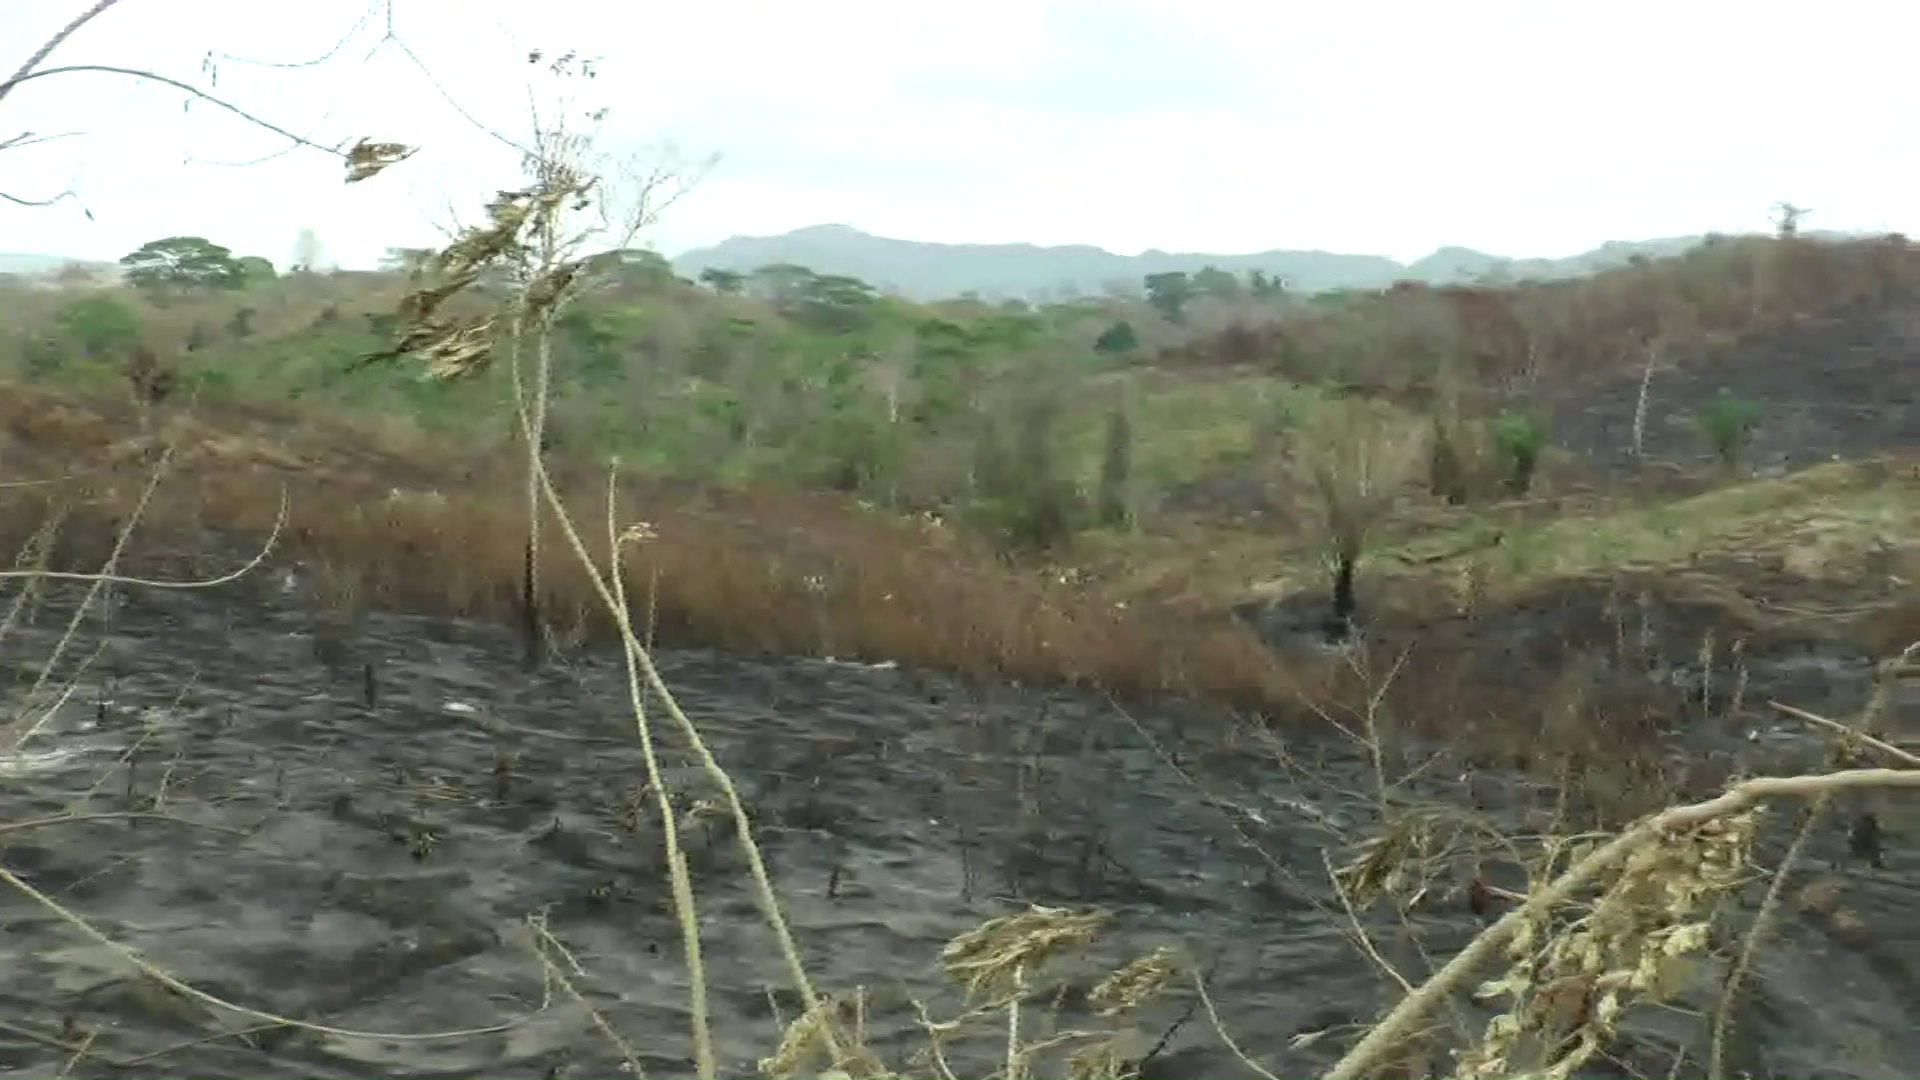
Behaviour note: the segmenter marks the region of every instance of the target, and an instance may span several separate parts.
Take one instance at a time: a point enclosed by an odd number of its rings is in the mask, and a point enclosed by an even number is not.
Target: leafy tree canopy
[[[198,289],[238,289],[247,282],[247,268],[229,249],[201,237],[177,236],[151,241],[119,260],[130,283],[142,289],[157,291],[182,291]]]

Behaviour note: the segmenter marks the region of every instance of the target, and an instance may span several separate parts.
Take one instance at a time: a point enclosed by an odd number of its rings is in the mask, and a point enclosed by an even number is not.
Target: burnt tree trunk
[[[1358,608],[1354,584],[1356,558],[1342,553],[1338,558],[1332,584],[1332,609],[1324,625],[1326,636],[1329,643],[1340,644],[1350,639],[1353,632],[1353,618]]]

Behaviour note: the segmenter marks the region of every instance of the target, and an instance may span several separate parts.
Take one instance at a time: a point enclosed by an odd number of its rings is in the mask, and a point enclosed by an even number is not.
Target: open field
[[[1007,313],[883,310],[877,325],[970,336],[972,384],[874,352],[870,369],[837,368],[817,332],[744,299],[637,291],[577,327],[581,380],[557,390],[554,469],[597,558],[605,558],[606,454],[619,453],[617,526],[645,525],[623,571],[667,677],[742,788],[814,977],[834,992],[867,986],[869,1039],[893,1061],[926,1041],[910,1001],[960,1008],[936,961],[955,934],[1026,904],[1102,906],[1113,918],[1087,955],[1049,973],[1035,1025],[1111,1026],[1144,1075],[1248,1075],[1185,978],[1119,1019],[1094,1015],[1092,980],[1164,944],[1206,982],[1224,1031],[1278,1076],[1324,1069],[1399,989],[1355,938],[1360,925],[1394,971],[1415,983],[1486,925],[1485,885],[1520,891],[1541,838],[1610,829],[1743,776],[1826,768],[1829,733],[1773,710],[1774,699],[1845,721],[1865,705],[1879,665],[1920,637],[1920,433],[1910,412],[1920,351],[1905,248],[1742,244],[1567,285],[1362,298],[1245,338],[1200,333],[1128,362],[1095,364],[1066,346],[1133,310],[1054,311],[1036,347]],[[136,406],[113,351],[0,385],[0,543],[27,569],[98,571],[133,522],[118,572],[178,581],[226,575],[274,538],[258,568],[220,588],[169,592],[116,584],[69,633],[76,588],[11,580],[1,645],[12,715],[46,722],[5,764],[0,866],[192,986],[279,1016],[361,1032],[331,1035],[225,1014],[166,990],[16,888],[1,908],[14,944],[0,1046],[7,1075],[415,1075],[607,1076],[621,1064],[581,1001],[555,991],[524,928],[531,913],[580,956],[585,999],[636,1046],[646,1075],[691,1075],[685,981],[609,621],[555,529],[543,533],[539,610],[552,650],[538,672],[523,671],[526,484],[495,377],[443,392],[398,370],[329,382],[370,328],[339,329],[392,283],[318,279],[261,295],[249,329],[169,353],[179,392]],[[1908,1012],[1920,975],[1909,911],[1920,879],[1912,800],[1854,793],[1836,801],[1797,856],[1787,909],[1730,1010],[1732,1067],[1747,1075],[1920,1075]],[[691,829],[724,1070],[747,1075],[795,1011],[711,792],[681,747],[669,773]],[[1710,942],[1666,1005],[1635,1010],[1582,1076],[1705,1075],[1719,988],[1796,822],[1784,806],[1768,819]],[[1374,492],[1355,582],[1363,641],[1331,648],[1324,635],[1335,512],[1302,431],[1364,406],[1405,470]],[[1433,431],[1523,413],[1544,417],[1549,441],[1527,491],[1505,490],[1496,453],[1460,499],[1441,498],[1423,465]],[[1436,844],[1380,903],[1349,913],[1330,873],[1415,824]],[[1460,997],[1395,1068],[1438,1076],[1491,1013]],[[1701,431],[1722,393],[1760,409],[1731,467]],[[1878,735],[1920,744],[1920,693],[1889,667]],[[155,309],[148,335],[239,317],[216,301]],[[1096,521],[1119,429],[1126,434],[1126,521]],[[713,313],[758,322],[729,353],[700,336]],[[959,1076],[991,1067],[1004,1033],[951,1049]],[[1629,454],[1652,332],[1666,344],[1647,389],[1642,455]],[[1375,364],[1312,374],[1298,365],[1342,350]],[[508,1025],[426,1041],[364,1035]]]

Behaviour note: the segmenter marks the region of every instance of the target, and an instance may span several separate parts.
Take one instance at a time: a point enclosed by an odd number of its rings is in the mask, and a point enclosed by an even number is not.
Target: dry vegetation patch
[[[1297,708],[1299,686],[1248,633],[1220,621],[1206,626],[1100,600],[1041,575],[1010,568],[983,545],[938,522],[884,514],[847,499],[766,492],[714,493],[633,481],[621,485],[622,513],[647,523],[650,534],[625,559],[637,617],[664,641],[751,651],[895,661],[983,677],[1086,684],[1119,693],[1196,693],[1284,712]],[[336,593],[350,589],[362,603],[433,613],[507,620],[515,617],[525,562],[521,462],[440,451],[417,437],[394,438],[339,421],[208,410],[154,416],[14,386],[5,397],[6,471],[4,541],[17,547],[56,509],[76,513],[61,550],[76,569],[99,557],[113,534],[105,524],[125,519],[161,446],[174,447],[168,474],[140,529],[175,551],[200,552],[207,537],[268,534],[287,499],[283,549],[275,558],[327,567]],[[603,640],[611,626],[572,559],[555,555],[543,576],[546,605],[562,634]],[[573,505],[603,504],[607,480],[592,465],[555,468]]]

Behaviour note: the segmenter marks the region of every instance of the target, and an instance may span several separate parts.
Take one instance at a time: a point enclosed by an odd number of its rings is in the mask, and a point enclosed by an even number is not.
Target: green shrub
[[[1760,416],[1760,406],[1754,401],[1735,397],[1723,388],[1716,397],[1702,407],[1696,417],[1699,428],[1716,454],[1729,471],[1738,471],[1741,459]]]
[[[63,340],[75,346],[88,358],[97,358],[131,348],[140,342],[140,320],[135,310],[122,300],[106,293],[79,297],[65,305],[54,316]]]
[[[1490,431],[1494,447],[1504,468],[1506,484],[1514,494],[1525,495],[1530,491],[1541,454],[1547,442],[1546,425],[1533,416],[1511,412],[1503,412],[1491,422]]]

